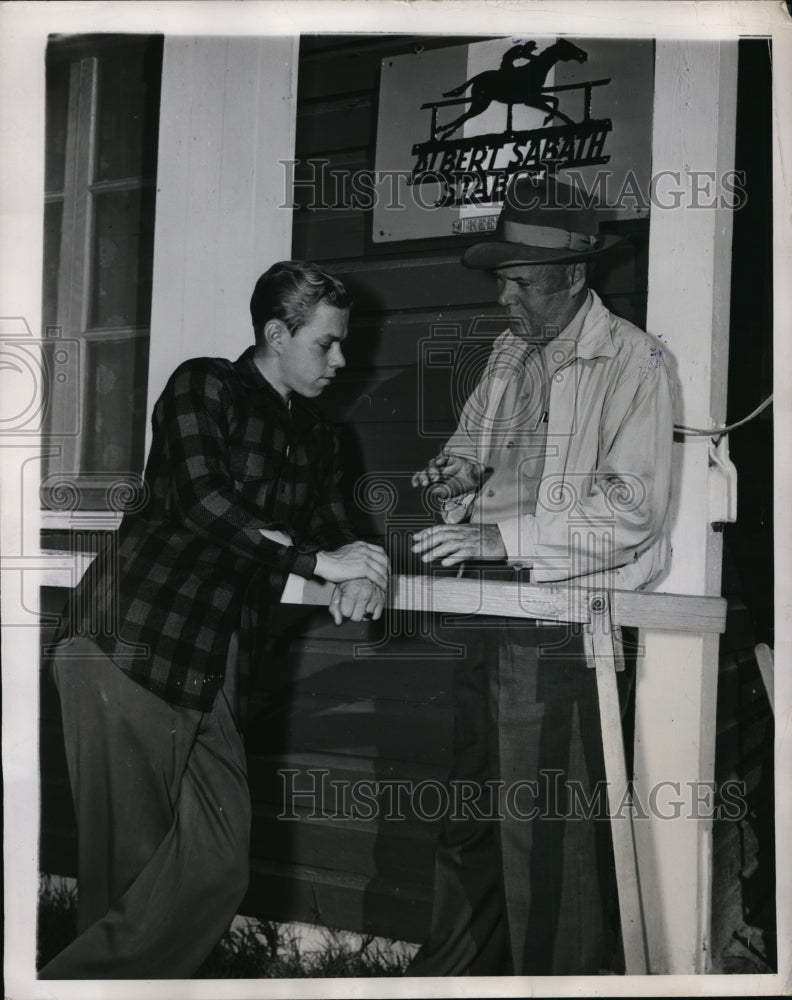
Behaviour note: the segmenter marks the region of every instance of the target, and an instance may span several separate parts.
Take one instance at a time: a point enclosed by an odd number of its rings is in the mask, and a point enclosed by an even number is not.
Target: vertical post
[[[293,159],[296,121],[297,37],[281,36],[259,38],[166,36],[164,45],[148,394],[148,416],[170,373],[185,359],[203,355],[237,357],[253,340],[248,304],[254,281],[271,263],[291,256],[292,192],[287,189],[288,173],[278,160]],[[151,431],[147,420],[147,448]]]
[[[622,725],[615,666],[612,625],[607,592],[592,594],[589,599],[593,647],[596,675],[605,772],[617,883],[621,928],[627,974],[642,975],[648,973],[646,946],[639,879],[637,868],[632,813],[627,777]]]
[[[666,344],[666,357],[681,389],[675,422],[703,428],[724,420],[730,288],[731,210],[720,183],[725,171],[733,169],[736,108],[737,41],[657,41],[656,54],[653,147],[654,201],[650,226],[648,329]],[[719,637],[646,632],[641,635],[646,655],[639,667],[636,689],[635,793],[652,814],[652,822],[636,824],[639,870],[643,887],[651,968],[659,973],[705,973],[710,968],[712,821],[698,795],[714,781],[715,719]],[[721,535],[712,530],[708,508],[708,438],[702,437],[675,446],[674,553],[669,574],[655,588],[680,594],[720,594]]]

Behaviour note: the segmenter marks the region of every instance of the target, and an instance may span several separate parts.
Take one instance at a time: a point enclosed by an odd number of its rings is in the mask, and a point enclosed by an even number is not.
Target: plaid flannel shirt
[[[262,618],[279,599],[289,572],[309,578],[315,569],[316,550],[333,550],[356,538],[346,518],[340,494],[337,440],[332,429],[311,401],[295,394],[288,405],[255,367],[252,347],[235,362],[213,358],[194,359],[181,365],[173,374],[154,408],[152,441],[140,509],[125,515],[116,538],[110,539],[74,592],[68,634],[87,634],[136,681],[172,703],[207,712],[223,682],[231,635],[239,629],[243,655]],[[261,528],[282,530],[295,544],[284,546],[261,536]]]

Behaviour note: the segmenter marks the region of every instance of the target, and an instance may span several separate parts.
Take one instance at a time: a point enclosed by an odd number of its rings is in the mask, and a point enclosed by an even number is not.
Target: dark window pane
[[[84,438],[83,468],[95,472],[139,473],[142,469],[145,431],[148,354],[148,337],[86,342],[87,391],[85,396],[87,417]]]
[[[63,205],[61,201],[45,203],[44,212],[44,259],[42,323],[46,327],[57,323],[58,280],[59,276],[62,219],[63,213]]]
[[[92,248],[91,308],[88,327],[148,326],[150,319],[153,253],[155,191],[152,187],[147,189],[104,193],[94,197],[94,228]]]
[[[52,64],[48,64],[46,70],[46,140],[45,163],[45,191],[50,192],[61,192],[64,187],[66,147],[68,113],[70,64],[65,61]]]
[[[95,171],[95,181],[115,180],[135,177],[154,178],[156,173],[161,70],[162,39],[154,38],[145,45],[111,51],[101,56],[99,66],[97,153]]]

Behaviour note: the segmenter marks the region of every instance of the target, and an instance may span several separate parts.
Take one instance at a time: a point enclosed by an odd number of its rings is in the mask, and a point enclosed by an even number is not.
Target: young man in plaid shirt
[[[250,805],[244,750],[233,711],[257,622],[278,601],[289,572],[336,583],[330,609],[336,622],[381,616],[390,565],[383,548],[355,539],[341,502],[335,435],[312,401],[344,365],[342,344],[347,335],[349,297],[341,283],[309,263],[283,262],[273,266],[257,281],[250,305],[256,341],[235,363],[214,357],[189,360],[174,372],[153,411],[153,437],[140,509],[125,516],[116,540],[98,557],[75,593],[69,635],[57,645],[52,668],[61,699],[66,750],[79,831],[78,938],[39,973],[47,979],[180,978],[192,975],[228,926],[247,889]]]

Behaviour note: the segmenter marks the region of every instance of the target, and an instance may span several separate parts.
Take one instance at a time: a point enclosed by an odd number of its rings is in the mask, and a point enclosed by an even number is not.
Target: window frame
[[[44,190],[44,205],[62,204],[60,237],[57,252],[57,295],[54,324],[45,327],[43,342],[53,351],[60,340],[69,354],[64,381],[54,376],[54,366],[48,365],[49,375],[46,429],[50,446],[43,457],[41,500],[48,522],[65,525],[74,509],[107,512],[109,523],[118,521],[110,495],[111,488],[127,482],[133,487],[142,472],[143,454],[127,463],[137,467],[122,471],[95,472],[86,467],[92,426],[88,419],[93,403],[89,381],[89,350],[93,346],[122,340],[147,351],[150,338],[150,312],[146,324],[89,327],[95,264],[99,250],[95,229],[97,198],[104,194],[131,191],[156,191],[156,172],[145,177],[142,164],[139,173],[112,180],[97,180],[97,153],[99,138],[100,59],[109,54],[138,54],[153,43],[159,45],[160,81],[163,35],[51,36],[47,54],[47,70],[65,62],[69,65],[65,133],[65,158],[62,187]],[[123,432],[128,455],[135,444],[133,435],[141,430],[132,423]],[[147,376],[147,360],[138,376]]]

